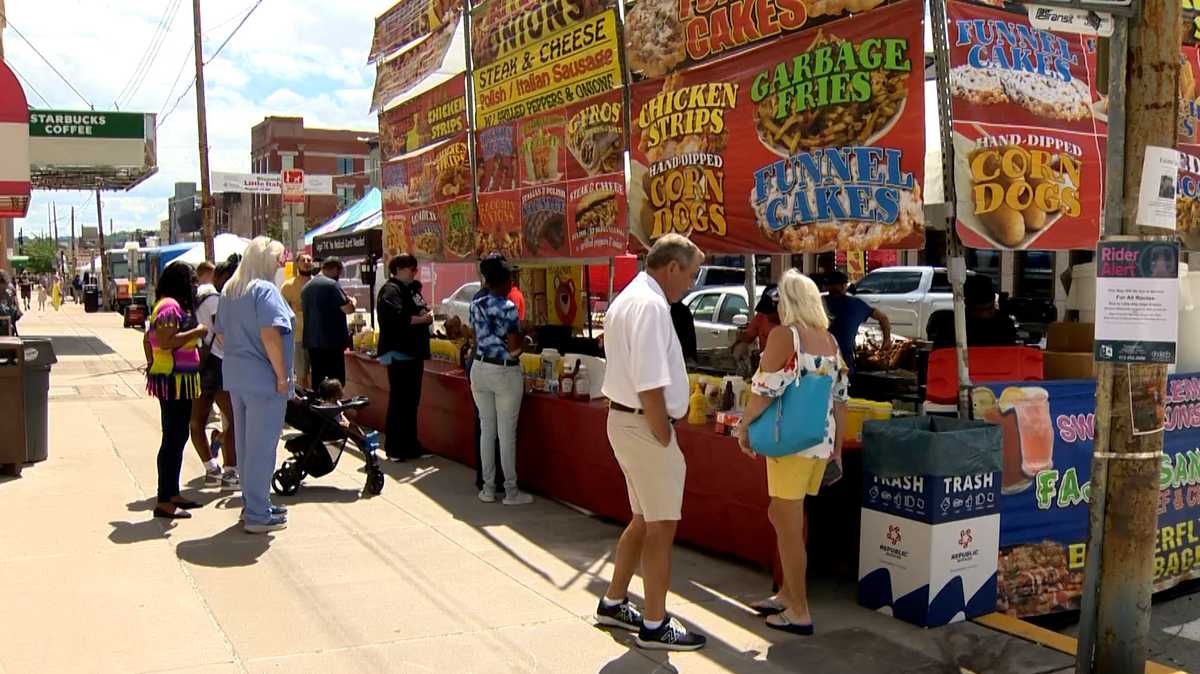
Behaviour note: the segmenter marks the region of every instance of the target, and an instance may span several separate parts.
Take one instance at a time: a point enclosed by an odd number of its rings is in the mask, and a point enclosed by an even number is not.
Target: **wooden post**
[[[1130,389],[1152,387],[1166,395],[1167,366],[1101,363],[1099,368],[1091,498],[1089,503],[1091,528],[1085,582],[1095,584],[1094,598],[1091,587],[1085,587],[1077,671],[1101,674],[1140,674],[1145,670],[1154,566],[1160,464],[1164,433],[1133,435]],[[1135,218],[1146,146],[1174,147],[1176,142],[1177,90],[1182,23],[1180,2],[1142,2],[1139,15],[1129,21],[1124,105],[1115,97],[1112,105],[1125,113],[1124,161],[1108,161],[1108,172],[1123,171],[1123,199],[1121,203],[1121,233],[1149,238],[1168,233],[1157,230],[1139,231]],[[1112,49],[1123,49],[1118,38]],[[1120,90],[1110,86],[1110,94]]]
[[[105,254],[104,233],[102,221],[102,210],[100,192],[99,186],[96,190],[97,225],[98,231],[98,245],[100,253],[101,263],[99,274],[99,285],[102,301],[102,306],[107,306],[109,301],[109,294],[107,286],[107,276],[105,260]]]
[[[205,259],[211,261],[215,260],[214,236],[212,218],[212,206],[210,188],[209,161],[207,137],[205,91],[203,69],[204,63],[202,43],[200,0],[193,0],[194,46],[196,77],[196,89],[200,168],[202,233],[205,252]]]

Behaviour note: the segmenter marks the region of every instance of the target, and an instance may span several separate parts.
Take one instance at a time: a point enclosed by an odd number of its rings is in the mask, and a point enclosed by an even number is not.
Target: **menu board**
[[[626,2],[624,40],[629,69],[634,78],[652,78],[690,67],[785,34],[805,29],[854,13],[862,13],[884,4],[885,0],[758,0],[754,2],[731,2],[727,0],[635,0]]]
[[[515,258],[607,257],[624,253],[628,232],[623,164],[624,138],[622,116],[622,92],[618,90],[541,114],[480,130],[475,136],[478,173],[478,221],[477,255],[500,253]]]
[[[976,248],[1061,250],[1094,248],[1100,231],[1108,100],[1096,90],[1096,37],[1032,29],[1027,15],[947,0],[949,38],[958,235],[966,245]]]
[[[667,78],[642,82],[631,87],[632,119],[631,232],[645,245],[670,232],[687,234],[708,253],[775,253],[922,247],[924,240],[924,216],[921,192],[924,163],[923,9],[920,0],[907,0],[792,35]]]
[[[610,9],[553,32],[543,31],[522,33],[511,41],[504,40],[503,33],[492,33],[494,48],[473,58],[473,80],[475,95],[475,127],[483,129],[563,106],[620,87],[623,81],[619,53],[619,34],[615,10]],[[494,5],[494,0],[479,10],[485,12]],[[473,53],[485,48],[472,44]]]
[[[459,74],[443,84],[409,100],[380,114],[379,121],[381,151],[386,161],[430,144],[467,131],[466,100],[465,92],[466,82],[465,74]]]
[[[379,111],[391,100],[414,86],[441,66],[449,49],[457,23],[444,26],[427,37],[413,48],[387,61],[378,63],[376,67],[376,79],[372,97],[371,112]]]
[[[613,0],[491,0],[472,10],[471,51],[473,67],[477,69],[521,53],[525,48],[564,31],[614,6]]]
[[[374,63],[388,56],[405,45],[430,33],[446,25],[455,24],[461,16],[463,9],[462,3],[458,0],[401,0],[376,18],[371,49],[367,63]]]
[[[467,135],[463,133],[448,140],[402,156],[385,164],[382,169],[384,218],[385,224],[385,253],[389,255],[405,252],[424,259],[443,260],[460,260],[472,258],[475,252],[474,233],[474,213],[472,203],[472,176]]]

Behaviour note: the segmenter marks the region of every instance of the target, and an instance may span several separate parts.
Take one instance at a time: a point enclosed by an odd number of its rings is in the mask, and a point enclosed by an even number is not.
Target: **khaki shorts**
[[[310,365],[307,350],[299,343],[295,343],[293,363],[294,367],[294,375],[296,384],[305,388],[310,388],[309,383]]]
[[[790,500],[801,500],[807,495],[816,495],[820,489],[828,460],[795,455],[776,458],[766,457],[767,467],[768,493],[771,497]]]
[[[680,521],[686,471],[686,466],[673,429],[670,445],[664,448],[652,435],[644,416],[611,410],[607,422],[607,433],[616,458],[625,476],[631,509],[634,515],[640,515],[647,521]]]

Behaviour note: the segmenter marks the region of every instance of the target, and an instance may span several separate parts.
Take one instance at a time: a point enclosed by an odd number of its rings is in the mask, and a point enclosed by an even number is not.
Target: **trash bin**
[[[999,506],[1002,462],[1000,429],[986,422],[927,416],[864,422],[863,477],[859,572],[859,602],[863,606],[924,627],[943,625],[995,611],[999,546]]]
[[[46,460],[48,456],[48,396],[51,367],[57,361],[51,340],[47,339],[23,338],[23,387],[26,436],[26,462],[37,462]]]
[[[20,475],[27,453],[26,416],[24,412],[24,349],[21,339],[14,337],[0,337],[0,410],[5,410],[0,416],[0,438],[5,439],[0,444],[0,474]]]
[[[84,286],[83,292],[84,308],[85,312],[92,313],[99,311],[100,303],[100,297],[99,286],[92,284]]]

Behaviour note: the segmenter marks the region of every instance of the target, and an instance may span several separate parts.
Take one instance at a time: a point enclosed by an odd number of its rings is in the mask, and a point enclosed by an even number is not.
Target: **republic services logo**
[[[889,525],[888,532],[886,536],[888,541],[894,546],[898,544],[902,539],[900,527],[896,525]]]
[[[964,549],[968,548],[973,541],[972,530],[969,528],[960,531],[959,545]]]

